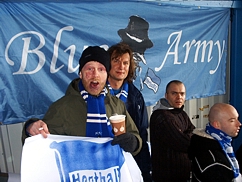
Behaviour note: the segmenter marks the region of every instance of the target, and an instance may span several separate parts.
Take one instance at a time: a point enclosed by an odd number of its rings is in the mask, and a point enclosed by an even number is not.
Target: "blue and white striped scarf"
[[[235,178],[239,176],[239,171],[240,173],[238,162],[233,151],[233,147],[231,145],[232,138],[225,133],[220,130],[215,128],[208,123],[205,130],[206,132],[207,133],[217,140],[222,148],[224,152],[229,160],[231,164],[233,169],[234,175]]]
[[[113,133],[112,132],[112,128],[108,119],[106,115],[106,111],[104,101],[107,91],[106,87],[103,89],[99,96],[93,96],[88,93],[84,88],[81,80],[79,83],[79,87],[80,93],[85,101],[87,105],[87,112],[86,131],[86,136],[89,137],[114,137]]]
[[[115,94],[113,90],[113,89],[109,83],[108,81],[107,84],[109,88],[111,95],[114,95],[118,98],[120,99],[125,103],[126,103],[128,95],[128,83],[126,82],[123,84],[122,89],[117,95],[116,93],[116,96]]]

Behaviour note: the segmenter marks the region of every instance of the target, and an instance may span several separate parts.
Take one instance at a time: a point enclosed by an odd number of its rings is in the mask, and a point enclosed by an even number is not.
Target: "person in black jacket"
[[[142,139],[142,147],[140,152],[134,157],[142,173],[143,178],[145,182],[152,182],[151,173],[151,165],[149,148],[147,142],[148,138],[148,134],[147,130],[148,126],[148,116],[147,109],[145,104],[144,99],[140,91],[134,86],[133,81],[135,74],[135,63],[133,59],[133,53],[131,49],[127,44],[123,43],[119,43],[112,46],[108,49],[111,59],[111,68],[109,72],[108,83],[110,90],[111,94],[115,95],[125,103],[127,111],[128,111],[131,117],[134,121],[139,131],[139,133]]]
[[[241,124],[238,119],[238,114],[235,108],[231,105],[223,103],[215,103],[211,108],[209,112],[209,123],[207,124],[205,129],[198,129],[194,130],[189,149],[189,157],[192,161],[192,182],[241,182],[242,180],[239,169],[239,166],[234,154],[233,149],[231,145],[232,137],[237,136],[240,128]]]
[[[195,128],[191,122],[187,113],[183,110],[184,106],[186,92],[184,84],[178,80],[173,80],[167,84],[166,89],[165,98],[160,99],[155,107],[150,119],[150,129],[151,151],[152,171],[152,175],[154,182],[187,182],[190,178],[191,166],[191,162],[189,159],[187,154],[193,129]]]
[[[242,146],[241,144],[239,148],[236,152],[236,158],[238,162],[239,166],[242,166]],[[240,168],[240,170],[241,170],[241,169]]]

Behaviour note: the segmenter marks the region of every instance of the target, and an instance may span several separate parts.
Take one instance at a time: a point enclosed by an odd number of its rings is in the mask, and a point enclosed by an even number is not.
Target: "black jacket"
[[[147,143],[148,137],[148,131],[147,133],[148,125],[148,116],[147,109],[145,104],[144,99],[141,93],[133,84],[134,83],[129,83],[128,96],[127,100],[125,104],[128,111],[135,124],[139,131],[140,136],[142,140],[142,147],[140,152],[134,157],[142,173],[143,179],[144,177],[144,182],[148,182],[149,181],[151,182],[150,171],[151,173],[151,162],[149,148]]]
[[[168,104],[165,99],[161,99],[160,106],[154,106],[158,109],[152,113],[150,121],[150,128],[151,150],[152,170],[152,174],[154,182],[185,182],[190,179],[191,164],[187,153],[190,142],[190,138],[194,127],[185,111],[183,111],[183,107],[178,109],[170,108],[169,105],[165,106],[164,103]]]
[[[232,182],[234,176],[232,167],[226,155],[222,149],[218,141],[214,139],[203,130],[196,130],[194,135],[193,135],[191,139],[191,143],[189,149],[189,157],[192,161],[192,172],[193,170],[192,182]]]

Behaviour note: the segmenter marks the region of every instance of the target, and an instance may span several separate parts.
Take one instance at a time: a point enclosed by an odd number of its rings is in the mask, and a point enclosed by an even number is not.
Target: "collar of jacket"
[[[214,139],[212,136],[206,133],[204,128],[198,128],[193,130],[193,134],[195,134],[199,136],[211,139]]]

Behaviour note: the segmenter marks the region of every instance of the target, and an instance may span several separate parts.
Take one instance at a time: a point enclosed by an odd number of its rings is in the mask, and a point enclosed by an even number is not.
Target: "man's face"
[[[80,73],[80,77],[82,80],[83,85],[86,91],[92,95],[99,95],[106,83],[107,77],[107,73],[106,69],[104,65],[96,61],[88,61],[83,67]]]
[[[114,53],[111,57],[111,69],[109,73],[109,79],[112,79],[118,81],[122,81],[127,77],[129,70],[130,62],[130,58],[129,53],[126,53],[121,56],[117,57],[113,57],[114,55]]]
[[[228,106],[221,112],[220,113],[220,121],[218,123],[218,129],[219,129],[224,132],[228,135],[232,137],[236,137],[238,135],[241,124],[238,119],[238,113],[234,107],[230,106]]]
[[[166,92],[165,96],[170,105],[175,108],[180,108],[184,105],[185,99],[185,86],[183,84],[179,83],[171,83],[169,87],[168,86],[167,94]]]

